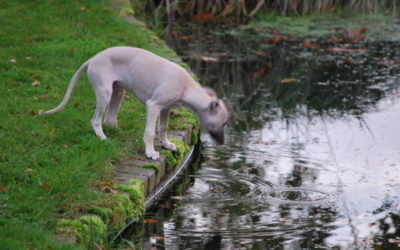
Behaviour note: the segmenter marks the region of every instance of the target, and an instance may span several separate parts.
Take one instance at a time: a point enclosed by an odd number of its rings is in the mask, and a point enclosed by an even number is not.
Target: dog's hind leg
[[[91,82],[95,92],[96,98],[96,109],[93,117],[91,121],[92,126],[97,136],[104,140],[107,139],[103,131],[102,126],[102,118],[105,111],[107,107],[110,102],[113,90],[112,87],[112,83],[113,81],[109,79],[103,78],[99,75],[89,74],[90,83]]]
[[[168,122],[168,118],[170,111],[169,109],[165,110],[160,111],[159,128],[160,139],[163,147],[172,151],[176,151],[176,147],[175,144],[169,141],[167,136]]]
[[[123,98],[125,90],[120,86],[119,87],[118,82],[114,82],[113,85],[113,90],[111,100],[107,111],[106,116],[104,123],[107,127],[117,126],[117,113],[120,107],[121,102]]]

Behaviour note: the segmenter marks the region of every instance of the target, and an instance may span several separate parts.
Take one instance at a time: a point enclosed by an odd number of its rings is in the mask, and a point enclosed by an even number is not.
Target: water
[[[271,43],[266,38],[268,34],[251,30],[235,32],[207,27],[185,29],[171,32],[166,40],[179,52],[205,85],[213,87],[227,100],[232,111],[230,123],[226,132],[226,144],[218,147],[204,134],[202,138],[205,143],[201,168],[190,174],[189,186],[184,195],[167,207],[169,216],[148,214],[158,220],[158,225],[147,231],[147,237],[158,235],[157,247],[169,249],[329,249],[335,248],[349,249],[391,249],[400,248],[400,99],[400,47],[399,43],[379,42],[346,44],[320,40],[306,40],[314,47],[306,46],[303,40],[294,40]],[[332,48],[347,49],[341,51]],[[239,34],[245,32],[246,37]]]

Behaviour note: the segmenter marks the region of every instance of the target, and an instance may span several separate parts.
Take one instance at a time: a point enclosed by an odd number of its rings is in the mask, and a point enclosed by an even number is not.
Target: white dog
[[[162,146],[173,151],[177,150],[175,145],[168,140],[167,135],[168,117],[170,109],[182,104],[192,109],[199,117],[203,126],[217,142],[224,143],[224,129],[229,114],[223,101],[218,99],[214,91],[208,88],[201,87],[198,83],[194,81],[187,71],[177,64],[142,49],[130,47],[113,47],[99,53],[84,63],[74,75],[71,80],[63,100],[60,105],[42,114],[51,114],[59,111],[66,105],[73,89],[80,75],[86,70],[96,96],[96,109],[91,123],[96,135],[102,139],[106,139],[102,126],[102,117],[108,106],[105,122],[105,126],[117,126],[117,114],[125,89],[132,92],[138,99],[146,105],[147,111],[146,129],[144,133],[145,153],[148,158],[159,159],[159,153],[155,151],[154,146],[155,129],[158,116],[160,116],[159,125],[159,130]]]

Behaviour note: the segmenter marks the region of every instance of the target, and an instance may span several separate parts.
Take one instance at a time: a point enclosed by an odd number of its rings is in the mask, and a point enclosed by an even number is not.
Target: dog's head
[[[226,106],[222,100],[217,98],[215,91],[209,88],[203,88],[214,100],[211,101],[206,110],[202,113],[200,117],[202,125],[209,133],[214,140],[220,144],[224,144],[224,129],[227,123],[228,117],[228,112]]]

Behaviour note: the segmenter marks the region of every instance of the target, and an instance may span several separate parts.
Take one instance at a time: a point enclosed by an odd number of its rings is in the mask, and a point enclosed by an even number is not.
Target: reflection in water
[[[268,45],[262,34],[252,35],[252,30],[244,31],[251,35],[243,37],[236,34],[207,28],[174,31],[167,39],[183,56],[204,84],[214,88],[230,102],[232,110],[231,124],[226,134],[227,142],[224,146],[216,146],[206,137],[202,138],[206,143],[204,154],[206,158],[200,170],[193,174],[194,182],[170,218],[164,218],[162,229],[165,237],[164,246],[168,249],[283,249],[348,247],[355,248],[368,248],[384,244],[383,248],[399,246],[400,143],[400,131],[398,127],[400,119],[399,85],[400,67],[400,45],[393,43],[334,44],[312,41],[319,46],[305,48],[301,40]],[[331,47],[360,48],[368,50],[355,53],[331,51]]]

